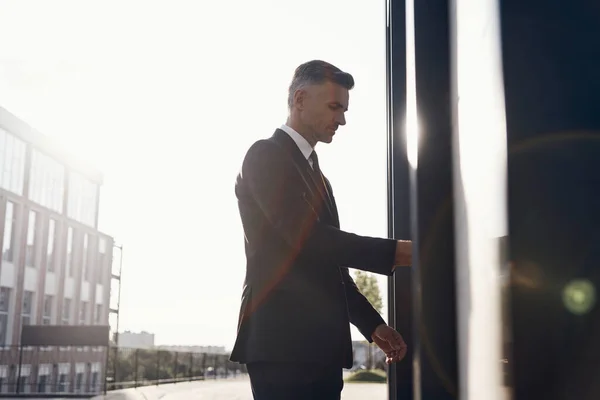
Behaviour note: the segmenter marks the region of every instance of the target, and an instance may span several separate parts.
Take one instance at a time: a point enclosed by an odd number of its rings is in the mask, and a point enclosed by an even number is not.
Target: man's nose
[[[340,125],[342,125],[342,126],[346,124],[345,116],[346,115],[342,114],[338,117],[336,122]]]

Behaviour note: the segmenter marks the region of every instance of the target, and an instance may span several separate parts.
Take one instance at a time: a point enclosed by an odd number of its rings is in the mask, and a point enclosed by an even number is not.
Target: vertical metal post
[[[410,209],[410,191],[409,168],[406,145],[406,42],[406,0],[386,0],[386,70],[387,96],[388,166],[388,237],[396,239],[411,240]],[[410,269],[398,269],[388,281],[388,323],[401,333],[408,345],[408,354],[401,363],[391,365],[388,371],[388,399],[393,400],[411,400],[413,396],[412,369],[410,362],[413,355],[411,296],[411,282],[412,278]]]
[[[119,263],[119,286],[117,298],[116,326],[116,333],[115,342],[118,347],[119,332],[120,314],[121,295],[122,279],[122,273],[123,251],[123,245],[114,245],[114,243],[112,247],[119,248],[120,252]],[[112,264],[111,266],[111,277],[112,275]]]
[[[105,347],[106,356],[105,358],[104,377],[104,395],[108,394],[107,393],[108,375],[108,371],[110,356],[109,358],[110,350],[110,345],[109,345]]]
[[[414,0],[407,4],[407,105],[407,140],[411,170],[411,195],[410,204],[412,235],[415,251],[413,255],[413,318],[414,374],[415,399],[451,400],[460,397],[458,390],[456,312],[456,272],[454,214],[453,157],[451,105],[449,0]]]
[[[137,387],[138,383],[138,365],[139,349],[135,349],[134,366],[134,387],[138,388]]]
[[[177,382],[178,370],[178,353],[176,350],[175,354],[174,363],[174,379],[175,383]]]
[[[160,350],[158,350],[157,353],[156,372],[156,385],[159,385],[160,383]]]
[[[19,394],[20,392],[20,383],[22,364],[23,350],[23,346],[21,345],[19,345],[19,358],[18,371],[17,378],[16,393]]]

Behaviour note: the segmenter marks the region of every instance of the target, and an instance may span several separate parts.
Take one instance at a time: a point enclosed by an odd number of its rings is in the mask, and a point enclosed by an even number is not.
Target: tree
[[[361,271],[355,271],[355,283],[360,291],[367,299],[375,309],[377,312],[382,313],[383,306],[383,302],[377,279],[374,275]],[[372,369],[374,365],[372,351],[372,347],[369,343],[368,352],[367,368]]]
[[[380,291],[379,287],[378,282],[375,276],[366,272],[360,271],[356,271],[355,276],[355,282],[357,286],[360,291],[367,299],[376,310],[381,314],[383,307],[383,302]]]

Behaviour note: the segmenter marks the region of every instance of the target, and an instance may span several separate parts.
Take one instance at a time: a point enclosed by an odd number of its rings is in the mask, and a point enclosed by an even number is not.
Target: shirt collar
[[[292,128],[284,124],[280,129],[287,133],[294,141],[307,161],[313,151],[313,148],[305,138]]]

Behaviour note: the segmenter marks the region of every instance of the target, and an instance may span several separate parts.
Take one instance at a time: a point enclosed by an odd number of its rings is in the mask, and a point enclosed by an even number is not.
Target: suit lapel
[[[340,227],[338,209],[337,211],[337,206],[334,199],[331,185],[327,178],[326,179],[323,175],[324,184],[325,183],[328,194],[329,197],[332,210],[332,215],[334,222],[334,226],[338,228],[339,229]]]
[[[330,217],[335,221],[337,221],[337,214],[334,210],[329,194],[331,191],[323,182],[320,186],[316,180],[317,178],[309,163],[293,140],[288,134],[278,128],[273,135],[273,139],[286,150],[292,157],[293,161],[302,177],[305,184],[312,194],[317,195],[321,203],[325,205]],[[327,189],[325,193],[319,188],[323,186]]]

